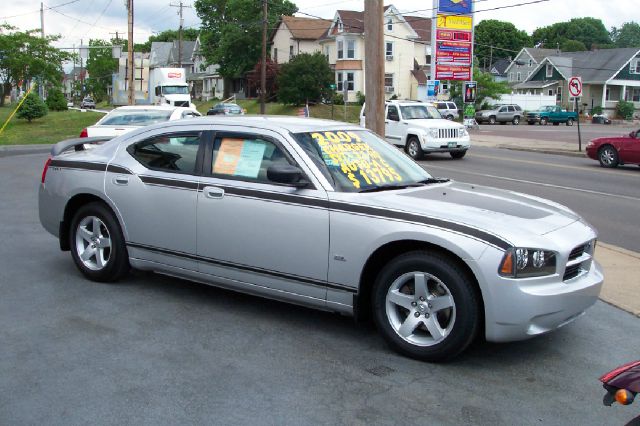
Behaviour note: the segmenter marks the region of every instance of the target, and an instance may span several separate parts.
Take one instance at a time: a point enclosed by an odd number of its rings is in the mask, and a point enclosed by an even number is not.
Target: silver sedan
[[[138,129],[85,151],[81,145],[98,141],[90,139],[64,141],[55,146],[43,172],[39,193],[40,220],[45,228],[59,239],[61,250],[69,250],[78,269],[91,281],[115,281],[124,277],[131,267],[359,317],[372,317],[387,343],[402,354],[429,361],[445,360],[459,354],[479,335],[491,341],[519,340],[552,331],[574,320],[597,300],[603,280],[602,270],[593,258],[597,233],[580,216],[563,206],[536,197],[433,177],[406,155],[363,128],[336,122],[310,119],[246,116],[180,120]]]

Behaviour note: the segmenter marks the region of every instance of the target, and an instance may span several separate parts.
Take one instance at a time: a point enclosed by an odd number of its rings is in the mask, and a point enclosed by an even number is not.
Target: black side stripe
[[[106,171],[106,163],[95,163],[91,162],[75,161],[55,159],[51,161],[50,166],[53,167],[64,168],[85,170],[96,171]]]
[[[329,200],[302,196],[292,194],[280,193],[241,188],[219,185],[214,186],[224,189],[226,194],[270,200],[298,204],[311,207],[316,207],[329,208]]]
[[[150,185],[164,186],[174,188],[183,189],[198,190],[198,182],[179,180],[170,179],[147,176],[140,175],[139,177],[143,183]]]
[[[295,281],[311,284],[317,286],[324,287],[357,293],[357,289],[340,284],[328,282],[311,278],[260,268],[245,265],[231,262],[214,259],[195,255],[166,249],[137,243],[127,242],[127,246],[182,258],[203,262],[247,272],[252,272]]]
[[[109,164],[107,167],[106,171],[109,172],[120,174],[128,174],[132,175],[134,173],[133,172],[126,168],[118,165]]]

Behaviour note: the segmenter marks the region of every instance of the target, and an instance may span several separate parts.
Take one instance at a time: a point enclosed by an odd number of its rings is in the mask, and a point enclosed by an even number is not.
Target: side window
[[[390,105],[388,108],[387,115],[387,119],[390,120],[395,121],[399,121],[399,115],[397,107],[395,106]]]
[[[128,153],[144,166],[150,169],[168,172],[191,174],[195,173],[201,137],[201,132],[190,133],[178,133],[159,135],[131,145],[127,149]]]
[[[455,103],[448,103],[448,109],[455,110],[457,110],[457,107]]]
[[[437,109],[442,110],[447,109],[447,107],[446,103],[438,103],[436,104],[437,108]]]
[[[515,112],[515,108],[513,106],[509,106],[508,109],[509,112]]]
[[[214,141],[211,170],[213,176],[217,177],[264,183],[272,183],[267,176],[267,171],[270,166],[278,164],[292,164],[282,149],[270,140],[256,135],[240,135],[227,134],[217,136]]]
[[[508,109],[507,107],[502,107],[501,109],[500,107],[499,113],[505,113],[509,110]]]

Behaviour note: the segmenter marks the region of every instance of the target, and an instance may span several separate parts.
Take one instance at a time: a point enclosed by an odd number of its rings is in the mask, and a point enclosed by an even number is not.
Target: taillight
[[[84,128],[81,132],[79,136],[80,138],[84,138],[88,137],[88,133],[87,128]]]
[[[50,156],[46,161],[43,169],[41,179],[41,183],[44,184],[45,182],[46,176],[48,169],[49,166],[52,160],[52,159]]]
[[[622,373],[630,369],[640,365],[640,361],[634,361],[620,366],[613,370],[607,373],[600,377],[600,381],[604,383],[608,383],[608,382]]]

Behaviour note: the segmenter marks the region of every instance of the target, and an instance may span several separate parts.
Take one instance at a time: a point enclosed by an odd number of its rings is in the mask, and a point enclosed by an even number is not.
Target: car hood
[[[411,127],[433,128],[450,129],[455,129],[464,128],[461,124],[444,119],[414,119],[410,120],[405,120],[405,122]]]
[[[403,190],[358,194],[361,201],[372,206],[396,210],[465,225],[485,231],[501,237],[513,243],[519,243],[524,233],[540,236],[567,226],[582,219],[581,217],[567,208],[551,201],[528,195],[494,188],[456,182],[443,183]]]

